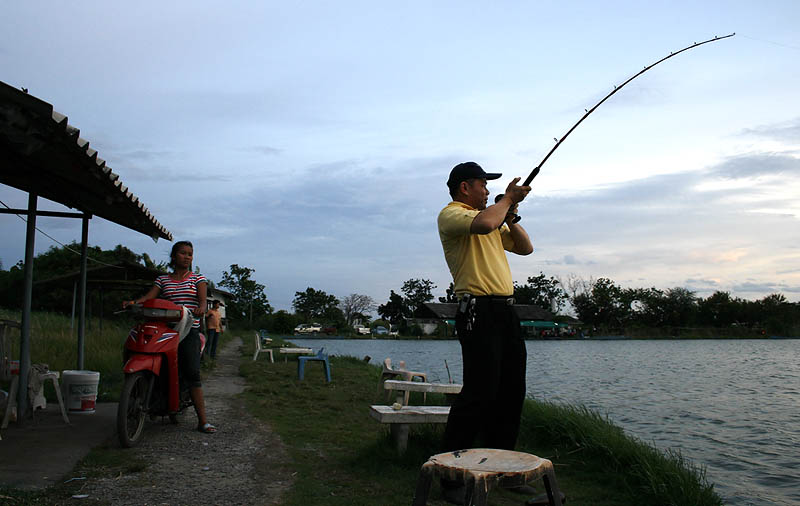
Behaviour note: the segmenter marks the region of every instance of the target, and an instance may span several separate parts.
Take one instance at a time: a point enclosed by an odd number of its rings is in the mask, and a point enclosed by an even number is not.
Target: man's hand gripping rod
[[[615,86],[614,89],[590,109],[586,110],[584,115],[567,131],[561,139],[556,139],[556,143],[553,147],[536,167],[531,172],[521,186],[529,186],[534,178],[539,174],[541,168],[553,153],[573,131],[576,127],[586,119],[589,115],[609,98],[634,79],[651,68],[668,59],[681,53],[702,45],[735,36],[735,32],[721,37],[714,36],[714,38],[690,45],[676,52],[672,52],[667,56],[644,68],[618,86]],[[508,213],[512,223],[516,223],[522,218],[514,213]],[[503,193],[495,197],[495,204],[503,197]]]

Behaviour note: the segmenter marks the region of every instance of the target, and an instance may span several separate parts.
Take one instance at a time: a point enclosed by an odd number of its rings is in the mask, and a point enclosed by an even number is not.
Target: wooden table
[[[288,362],[288,355],[312,355],[314,351],[310,348],[279,348],[279,353],[285,355],[285,362]]]

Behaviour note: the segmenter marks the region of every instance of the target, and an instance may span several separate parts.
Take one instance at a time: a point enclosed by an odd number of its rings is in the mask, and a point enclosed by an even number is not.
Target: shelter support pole
[[[17,392],[17,421],[21,426],[27,412],[28,378],[30,367],[30,341],[31,319],[34,250],[36,226],[36,215],[38,195],[32,192],[29,194],[28,205],[24,273],[24,283],[20,339],[20,355],[19,388]]]
[[[103,310],[104,302],[104,290],[102,284],[99,289],[100,294],[99,315],[99,330],[102,334],[103,328],[103,322],[104,314]]]
[[[72,307],[71,311],[70,330],[70,336],[73,335],[75,315],[76,304],[77,288],[77,280],[73,282],[73,288]]]
[[[89,215],[84,215],[82,222],[82,231],[81,254],[80,269],[79,296],[79,313],[78,336],[77,363],[78,370],[84,370],[84,348],[86,324],[87,270],[88,244],[88,231]]]

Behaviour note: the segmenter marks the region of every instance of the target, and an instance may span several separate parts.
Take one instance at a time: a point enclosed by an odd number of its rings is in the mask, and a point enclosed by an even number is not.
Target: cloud
[[[781,153],[753,153],[731,157],[709,170],[710,175],[729,179],[748,178],[763,176],[786,175],[796,177],[800,172],[800,158]]]
[[[747,282],[734,285],[734,290],[739,292],[750,293],[768,294],[784,292],[795,293],[800,293],[800,286],[791,286],[783,283],[765,282],[760,283],[752,282]]]
[[[260,145],[256,146],[252,146],[244,148],[242,148],[246,151],[251,151],[259,153],[264,155],[271,156],[280,154],[283,150],[269,146],[265,145]]]
[[[706,288],[710,287],[714,287],[719,285],[718,281],[713,279],[708,279],[686,278],[685,283],[689,286],[701,286]]]
[[[582,262],[577,260],[574,255],[565,255],[559,259],[547,260],[546,259],[545,264],[550,265],[579,265],[590,262]]]
[[[743,135],[751,135],[763,137],[774,140],[785,142],[790,142],[797,143],[800,139],[800,117],[781,123],[761,126],[745,129],[740,133]]]
[[[115,154],[115,158],[118,158],[122,160],[133,160],[148,161],[168,159],[174,157],[177,153],[172,151],[164,150],[140,149],[131,150],[120,152]]]

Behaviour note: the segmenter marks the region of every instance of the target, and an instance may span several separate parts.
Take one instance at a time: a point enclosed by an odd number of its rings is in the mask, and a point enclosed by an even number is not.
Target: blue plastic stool
[[[302,356],[298,357],[298,379],[303,381],[304,377],[304,373],[305,363],[308,361],[319,361],[324,363],[325,373],[326,378],[327,382],[331,382],[331,376],[328,355],[323,353],[324,349],[325,348],[321,348],[317,355],[313,356]]]

